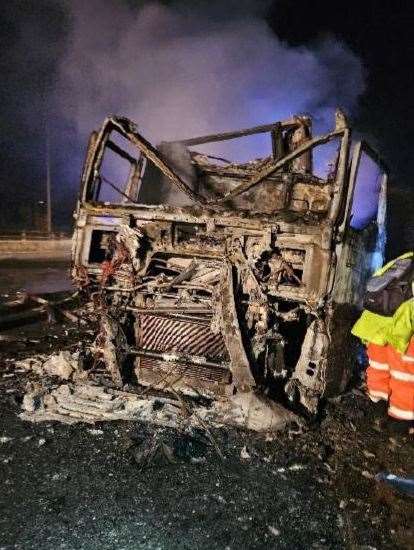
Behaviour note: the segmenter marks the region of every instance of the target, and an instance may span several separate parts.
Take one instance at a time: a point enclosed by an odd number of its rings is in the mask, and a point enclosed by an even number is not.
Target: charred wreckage
[[[342,392],[351,378],[354,360],[348,330],[360,305],[364,282],[382,259],[385,240],[386,169],[374,150],[364,142],[352,142],[347,118],[338,109],[333,131],[313,138],[310,117],[304,116],[249,129],[160,144],[157,148],[151,145],[128,118],[113,117],[106,119],[100,131],[91,134],[82,177],[73,244],[73,280],[86,293],[99,314],[99,332],[91,349],[95,363],[103,364],[115,387],[133,381],[145,386],[224,399],[239,393],[256,392],[299,403],[314,412],[321,398]],[[201,147],[221,146],[229,140],[246,140],[252,137],[269,138],[269,156],[247,162],[235,162],[199,151]]]

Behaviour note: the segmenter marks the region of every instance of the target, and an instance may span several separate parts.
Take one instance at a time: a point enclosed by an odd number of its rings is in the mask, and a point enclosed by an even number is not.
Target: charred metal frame
[[[169,160],[140,135],[132,121],[117,117],[108,118],[99,133],[92,134],[83,171],[73,244],[74,279],[80,286],[99,296],[105,336],[98,336],[94,351],[106,364],[117,384],[123,380],[123,363],[133,356],[138,382],[165,388],[165,380],[171,387],[185,391],[191,390],[218,396],[268,385],[271,378],[292,399],[298,399],[310,410],[314,411],[321,396],[341,391],[349,380],[351,365],[335,363],[335,339],[331,334],[344,308],[353,311],[358,305],[357,294],[369,270],[356,277],[347,261],[353,253],[349,219],[361,151],[365,150],[378,162],[376,155],[365,143],[356,143],[350,164],[351,131],[344,116],[338,111],[334,130],[322,136],[310,137],[311,121],[307,116],[242,130],[182,140],[177,143],[186,148],[268,132],[272,142],[272,156],[255,168],[233,165],[244,176],[233,187],[212,197],[196,191],[173,168]],[[93,201],[95,186],[106,147],[130,162],[133,167],[120,204]],[[143,160],[149,161],[166,177],[171,186],[192,200],[191,206],[148,205],[138,203]],[[340,142],[333,180],[319,180],[312,175],[312,149],[336,139]],[[246,211],[236,203],[243,196],[242,207],[259,188],[270,201],[275,196],[282,206],[272,212]],[[95,232],[114,242],[104,262],[90,261]],[[381,233],[385,221],[386,171],[381,163],[384,172],[377,225],[366,232]],[[109,139],[114,130],[135,146],[140,156],[137,160]],[[213,358],[201,353],[203,339],[222,351]],[[369,248],[363,235],[356,254],[381,252],[380,248]],[[192,161],[199,173],[206,167],[193,156]],[[169,328],[177,333],[177,339],[167,335]],[[188,340],[192,353],[182,348]],[[315,200],[319,209],[311,210]],[[288,131],[290,148],[286,151]],[[353,315],[346,313],[348,324]],[[278,185],[280,193],[272,196]]]

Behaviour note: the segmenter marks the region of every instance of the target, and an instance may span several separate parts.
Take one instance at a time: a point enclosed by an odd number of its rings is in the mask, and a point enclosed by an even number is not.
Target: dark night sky
[[[279,0],[271,3],[267,13],[267,22],[280,39],[293,46],[313,44],[326,34],[333,35],[344,41],[362,61],[366,71],[367,87],[353,118],[356,128],[367,136],[382,153],[391,170],[393,186],[391,193],[391,252],[397,252],[408,246],[413,246],[414,232],[412,212],[414,208],[414,160],[412,149],[414,138],[414,73],[412,66],[414,59],[414,11],[409,2],[381,2],[372,0],[339,2],[323,2],[319,0]],[[38,160],[44,157],[44,123],[46,116],[51,120],[52,147],[59,143],[53,150],[53,169],[54,183],[60,191],[54,194],[56,223],[69,227],[83,152],[77,138],[75,127],[59,115],[59,110],[51,99],[60,57],[67,46],[66,39],[70,23],[68,12],[69,1],[47,0],[12,0],[3,4],[0,16],[0,125],[1,163],[0,168],[1,218],[0,229],[4,230],[12,225],[14,217],[19,215],[19,225],[24,226],[26,213],[24,205],[42,198],[41,190],[44,180],[44,164]],[[208,4],[199,0],[198,5]],[[347,79],[345,72],[340,78]]]

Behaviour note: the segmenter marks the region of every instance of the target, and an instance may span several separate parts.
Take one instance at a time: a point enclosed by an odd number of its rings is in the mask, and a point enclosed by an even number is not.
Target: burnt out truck
[[[384,253],[387,171],[376,152],[364,141],[352,142],[351,130],[344,114],[338,109],[331,132],[313,137],[310,117],[302,116],[249,129],[153,145],[139,133],[134,123],[122,117],[108,117],[99,131],[91,134],[83,171],[73,241],[73,280],[87,294],[99,317],[99,331],[91,351],[118,388],[128,381],[159,390],[194,393],[222,400],[241,392],[264,393],[303,404],[309,411],[315,411],[321,398],[342,392],[351,378],[355,363],[350,328],[360,307],[365,281],[382,261]],[[229,142],[243,147],[253,136],[269,146],[266,154],[248,161],[226,160],[224,152]]]

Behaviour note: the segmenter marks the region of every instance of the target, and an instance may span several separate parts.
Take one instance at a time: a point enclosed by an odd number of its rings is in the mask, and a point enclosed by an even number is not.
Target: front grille
[[[214,382],[222,384],[228,384],[230,380],[230,371],[225,368],[193,364],[186,364],[178,362],[164,362],[160,360],[146,357],[140,357],[139,362],[139,368],[143,371],[148,370],[158,375],[161,380],[167,375],[173,378],[180,377],[206,381],[207,382]]]
[[[197,391],[200,395],[204,395],[210,397],[213,395],[220,397],[228,394],[232,387],[231,380],[231,373],[228,369],[217,366],[192,364],[179,362],[166,362],[159,359],[147,357],[137,357],[136,362],[136,371],[137,378],[140,384],[165,391],[172,389],[184,392],[189,391],[193,392]]]
[[[188,355],[202,356],[211,359],[221,359],[226,358],[226,348],[221,334],[214,334],[211,330],[209,324],[206,323],[175,319],[164,316],[147,314],[139,314],[137,320],[137,340],[138,348],[141,349],[164,353],[180,353]]]

